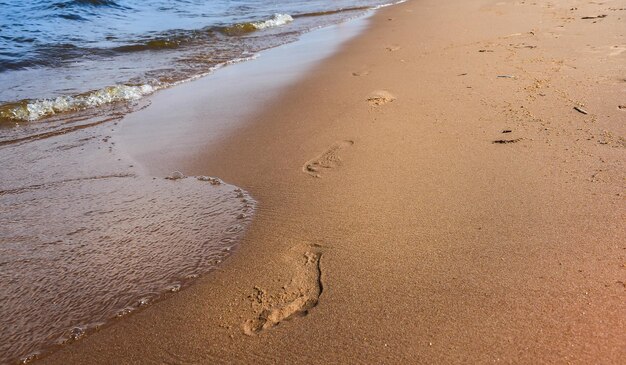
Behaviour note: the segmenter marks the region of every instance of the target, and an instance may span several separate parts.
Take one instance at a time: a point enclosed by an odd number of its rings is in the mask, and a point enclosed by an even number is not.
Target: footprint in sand
[[[256,307],[258,314],[243,324],[244,333],[251,336],[272,328],[286,320],[307,315],[309,311],[317,305],[323,290],[322,279],[321,260],[322,254],[320,245],[303,245],[292,248],[286,259],[294,263],[295,271],[290,283],[283,287],[283,292],[276,295],[269,295],[264,291],[256,286],[252,305]]]
[[[342,162],[338,153],[345,148],[353,145],[355,141],[345,140],[335,143],[323,153],[319,156],[306,162],[301,170],[309,175],[317,178],[321,177],[320,172],[323,169],[328,169],[340,166]]]
[[[385,90],[378,90],[373,92],[368,95],[367,99],[366,99],[371,106],[379,106],[392,102],[396,100],[395,96],[389,92]]]
[[[370,72],[368,71],[356,71],[358,72],[353,72],[352,75],[357,77],[361,76],[365,76],[369,75]]]
[[[624,52],[626,51],[626,45],[618,45],[614,46],[612,46],[610,47],[611,53],[610,51],[609,56],[618,56]]]

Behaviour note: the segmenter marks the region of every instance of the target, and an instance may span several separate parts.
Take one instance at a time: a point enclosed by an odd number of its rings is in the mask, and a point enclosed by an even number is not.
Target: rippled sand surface
[[[0,147],[0,163],[3,167],[0,184],[0,280],[3,284],[0,293],[0,363],[31,357],[42,353],[59,344],[74,340],[109,320],[126,314],[157,299],[164,293],[177,291],[199,275],[212,269],[226,257],[249,222],[255,203],[247,194],[236,187],[211,178],[188,177],[172,179],[142,175],[124,156],[118,156],[114,140],[106,134],[116,127],[112,122],[100,126],[40,140],[18,142]]]

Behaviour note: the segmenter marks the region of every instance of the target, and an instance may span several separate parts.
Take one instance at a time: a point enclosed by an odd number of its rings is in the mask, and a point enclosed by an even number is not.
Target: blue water
[[[230,61],[253,57],[259,51],[295,40],[303,32],[342,21],[359,15],[371,8],[391,2],[387,0],[151,0],[142,1],[122,0],[59,0],[55,1],[33,0],[0,0],[0,86],[0,123],[32,121],[63,112],[129,99],[136,99],[157,89],[210,72],[216,67]],[[60,97],[73,97],[104,89],[106,94],[77,102],[68,99],[54,100]],[[142,88],[118,90],[109,87],[123,85]],[[43,100],[49,101],[44,105],[35,103]]]

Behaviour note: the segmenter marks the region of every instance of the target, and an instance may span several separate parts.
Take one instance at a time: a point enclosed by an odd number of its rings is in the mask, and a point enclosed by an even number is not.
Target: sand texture
[[[180,293],[120,321],[41,360],[48,364],[164,363],[169,364],[242,363],[526,363],[623,364],[626,357],[626,231],[625,219],[626,75],[626,1],[458,1],[416,0],[381,10],[372,18],[370,28],[278,97],[243,128],[221,142],[198,151],[196,158],[183,162],[154,155],[152,163],[190,175],[217,176],[248,191],[258,202],[258,212],[239,249],[221,268]]]

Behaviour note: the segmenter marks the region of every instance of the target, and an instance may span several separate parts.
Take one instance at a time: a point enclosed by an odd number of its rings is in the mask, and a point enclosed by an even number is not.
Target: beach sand
[[[626,237],[624,194],[626,111],[626,1],[594,2],[571,0],[545,2],[472,0],[462,1],[415,0],[378,11],[371,19],[369,28],[272,100],[235,132],[203,148],[193,147],[193,158],[178,159],[176,154],[145,154],[138,158],[148,171],[182,170],[189,175],[212,175],[246,189],[258,202],[258,212],[238,251],[219,268],[189,288],[59,350],[41,361],[48,364],[209,363],[622,363],[626,356]]]

